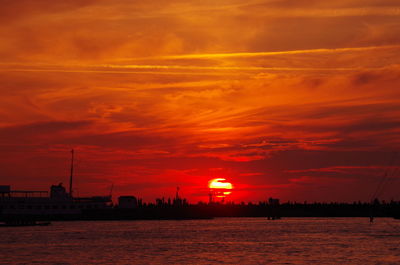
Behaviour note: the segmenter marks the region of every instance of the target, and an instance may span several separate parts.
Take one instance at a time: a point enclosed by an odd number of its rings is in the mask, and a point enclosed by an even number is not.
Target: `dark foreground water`
[[[290,218],[274,221],[268,221],[263,218],[223,218],[211,220],[158,221],[73,222],[55,222],[49,227],[0,228],[0,264],[242,264],[390,264],[400,264],[400,220],[379,217],[374,224],[369,224],[368,218]]]

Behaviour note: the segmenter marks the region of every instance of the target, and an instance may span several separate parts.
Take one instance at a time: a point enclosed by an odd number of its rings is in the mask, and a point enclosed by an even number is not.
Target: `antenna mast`
[[[112,183],[110,191],[110,198],[112,195],[113,190],[114,186],[114,183]]]
[[[70,177],[69,190],[69,194],[71,198],[73,197],[72,194],[72,190],[73,178],[73,174],[74,158],[74,149],[72,149],[71,152],[72,155],[71,160],[71,168]]]
[[[176,190],[176,200],[180,199],[179,198],[179,189],[181,188],[177,187]]]

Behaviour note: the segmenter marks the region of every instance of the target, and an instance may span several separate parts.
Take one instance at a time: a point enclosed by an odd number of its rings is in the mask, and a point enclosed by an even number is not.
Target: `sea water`
[[[0,227],[0,264],[242,264],[400,264],[400,221],[388,218],[376,218],[374,223],[370,224],[368,218],[286,218],[274,221],[263,218],[218,218],[213,220],[153,221],[98,221],[54,222],[48,227]]]

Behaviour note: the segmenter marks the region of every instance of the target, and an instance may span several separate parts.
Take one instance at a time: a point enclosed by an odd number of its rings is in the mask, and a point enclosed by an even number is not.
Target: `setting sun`
[[[232,184],[228,182],[225,182],[226,179],[222,178],[217,178],[209,181],[209,188],[212,189],[232,189]]]
[[[226,182],[226,179],[224,178],[217,178],[209,181],[210,195],[216,197],[220,198],[224,198],[228,195],[231,194],[231,189],[232,191],[233,186],[230,182]]]

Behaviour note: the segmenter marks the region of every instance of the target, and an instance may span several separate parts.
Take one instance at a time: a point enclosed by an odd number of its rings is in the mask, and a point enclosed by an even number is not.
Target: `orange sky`
[[[51,184],[68,183],[69,149],[77,149],[75,194],[107,194],[113,182],[115,196],[133,194],[149,201],[162,196],[174,196],[176,186],[180,186],[181,194],[193,202],[207,199],[207,185],[210,178],[225,178],[235,185],[230,200],[259,201],[275,195],[283,200],[338,201],[369,200],[388,167],[391,178],[383,195],[387,199],[400,199],[400,180],[395,167],[400,164],[400,155],[393,155],[400,147],[400,6],[399,0],[340,0],[336,1],[294,0],[147,1],[125,0],[106,1],[84,0],[57,1],[49,0],[0,0],[0,184],[10,184],[17,189],[47,189]]]

